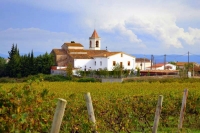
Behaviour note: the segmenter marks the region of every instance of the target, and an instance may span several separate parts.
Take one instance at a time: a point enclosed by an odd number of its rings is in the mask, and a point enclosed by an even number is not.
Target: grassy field
[[[44,89],[48,89],[49,93],[53,93],[56,95],[51,99],[47,100],[53,104],[54,104],[51,114],[49,114],[49,120],[47,128],[49,128],[52,119],[53,113],[55,106],[55,98],[63,98],[67,100],[67,105],[66,109],[65,114],[61,128],[61,132],[85,132],[90,131],[90,123],[88,122],[86,106],[84,95],[85,93],[90,92],[92,99],[96,118],[97,122],[97,130],[100,132],[151,132],[151,128],[153,123],[157,100],[158,96],[163,94],[163,105],[159,127],[159,132],[177,132],[178,121],[183,93],[183,90],[187,88],[189,91],[185,118],[183,126],[184,127],[182,132],[200,132],[199,124],[200,124],[200,82],[188,83],[180,83],[176,82],[168,83],[152,82],[154,83],[144,82],[113,83],[88,83],[66,82],[33,82],[29,83],[32,90],[35,90],[41,93]],[[8,90],[11,88],[15,88],[20,90],[27,83],[0,83],[1,88],[4,90]],[[42,110],[46,110],[43,107]]]

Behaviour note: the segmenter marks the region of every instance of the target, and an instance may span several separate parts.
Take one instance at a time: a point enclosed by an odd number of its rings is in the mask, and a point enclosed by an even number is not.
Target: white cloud
[[[188,31],[189,32],[185,33],[185,37],[184,35],[183,38],[187,44],[192,45],[196,45],[194,44],[199,45],[200,41],[200,29],[194,28],[189,27],[188,30]]]
[[[145,49],[150,49],[152,52],[154,48],[160,48],[160,50],[155,50],[157,53],[163,50],[170,51],[170,49],[176,50],[183,50],[187,46],[191,46],[196,50],[200,41],[200,29],[193,26],[188,27],[184,28],[179,26],[177,22],[181,21],[183,23],[187,20],[200,22],[200,7],[200,1],[191,1],[173,0],[163,1],[157,0],[153,1],[139,0],[129,0],[119,1],[109,0],[103,1],[96,0],[92,1],[86,0],[82,1],[70,0],[41,0],[28,1],[22,0],[13,0],[10,2],[18,2],[43,9],[69,13],[73,14],[77,18],[77,22],[80,22],[81,27],[88,27],[91,29],[95,28],[103,31],[114,36],[120,35],[120,44],[123,40],[125,45],[116,44],[120,49],[123,47],[129,47],[130,50],[133,47],[141,47]],[[27,29],[9,29],[5,31],[0,32],[0,36],[7,37],[11,40],[9,37],[10,35],[13,37],[11,41],[16,40],[20,43],[24,44],[28,41],[30,44],[25,45],[33,45],[36,49],[40,50],[44,50],[48,47],[54,48],[55,43],[56,47],[60,47],[64,40],[76,40],[82,43],[87,43],[88,39],[79,38],[75,38],[65,33],[59,32],[59,33],[42,30],[40,29],[31,28]],[[151,40],[145,42],[139,34],[146,34],[153,37],[156,41],[155,43]],[[146,45],[152,42],[152,45]],[[40,44],[43,47],[38,48]],[[11,44],[17,42],[10,42]],[[24,36],[22,41],[22,36]],[[108,42],[112,42],[112,40]]]
[[[39,52],[49,52],[54,48],[60,48],[63,43],[67,40],[68,41],[72,39],[73,37],[63,32],[51,32],[46,30],[42,30],[37,28],[17,29],[13,29],[11,28],[3,31],[0,31],[0,45],[5,48],[4,49],[0,49],[0,53],[7,54],[8,51],[10,51],[12,44],[17,44],[18,47],[20,51],[20,53],[27,53],[31,52],[31,50]]]
[[[123,25],[121,24],[119,24],[114,27],[117,31],[117,32],[121,33],[122,37],[123,35],[128,37],[130,42],[137,43],[141,42],[141,40],[137,38],[137,36],[133,33],[134,32],[128,29]]]

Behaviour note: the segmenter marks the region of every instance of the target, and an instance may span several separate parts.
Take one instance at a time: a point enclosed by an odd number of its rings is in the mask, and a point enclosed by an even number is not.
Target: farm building
[[[105,69],[105,68],[110,71],[118,64],[125,69],[135,69],[135,57],[120,51],[121,52],[111,52],[107,50],[101,50],[101,39],[98,35],[96,31],[95,29],[93,33],[89,39],[89,49],[84,49],[83,45],[79,43],[72,41],[69,43],[64,43],[61,47],[61,49],[54,49],[50,52],[54,55],[55,66],[63,67],[67,67],[70,63],[74,69],[77,69],[85,71],[92,70],[96,70]]]
[[[140,72],[141,76],[156,76],[171,75],[178,75],[179,73],[179,71],[177,70],[143,70],[141,71]]]
[[[161,75],[178,75],[179,71],[176,70],[176,65],[174,65],[169,63],[163,64],[165,63],[157,63],[159,64],[155,64],[151,66],[144,68],[147,70],[141,70],[140,72],[141,76],[146,76]]]
[[[193,77],[194,76],[199,76],[200,74],[200,65],[198,63],[194,62],[189,62],[189,71],[192,72]],[[176,65],[179,70],[187,70],[188,72],[188,62],[177,62]]]
[[[139,68],[141,70],[147,70],[145,69],[151,66],[151,60],[150,60],[146,58],[136,58],[136,68]]]
[[[163,64],[165,63],[157,63],[159,64],[155,64],[151,66],[147,67],[146,66],[146,70],[176,70],[176,65],[174,65],[169,63]]]

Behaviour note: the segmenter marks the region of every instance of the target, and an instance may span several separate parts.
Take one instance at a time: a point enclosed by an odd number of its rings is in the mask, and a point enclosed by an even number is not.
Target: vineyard
[[[60,131],[62,133],[70,132],[73,133],[81,133],[92,132],[91,125],[88,119],[87,110],[84,95],[85,93],[90,92],[92,99],[96,121],[97,131],[102,133],[107,132],[113,132],[117,133],[122,132],[129,132],[127,133],[136,132],[151,132],[153,124],[157,101],[159,95],[163,95],[163,106],[159,123],[158,132],[168,133],[177,132],[178,122],[180,113],[183,91],[186,87],[189,90],[182,132],[184,133],[191,132],[191,133],[200,131],[200,82],[186,83],[173,82],[169,83],[151,82],[138,82],[116,83],[89,83],[67,82],[45,82],[37,80],[32,82],[31,80],[26,83],[0,83],[0,132],[49,132],[51,128],[57,100],[57,98],[61,98],[66,99],[67,103]]]

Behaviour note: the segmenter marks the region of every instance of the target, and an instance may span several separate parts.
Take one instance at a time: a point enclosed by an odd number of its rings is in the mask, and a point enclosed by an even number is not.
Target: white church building
[[[136,58],[133,56],[120,51],[121,52],[111,52],[107,50],[101,50],[101,39],[98,35],[96,31],[95,29],[91,37],[89,37],[89,49],[84,49],[83,45],[79,43],[72,41],[69,43],[64,43],[61,47],[61,49],[54,49],[50,52],[54,55],[55,66],[52,67],[52,73],[56,72],[59,68],[66,69],[66,68],[70,63],[74,69],[80,69],[84,71],[93,70],[107,69],[108,71],[112,71],[113,67],[118,64],[124,69],[135,70],[136,65],[135,64]]]

